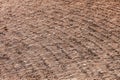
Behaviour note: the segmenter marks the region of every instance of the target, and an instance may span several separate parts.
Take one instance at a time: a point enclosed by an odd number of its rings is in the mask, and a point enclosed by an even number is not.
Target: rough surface
[[[120,4],[119,0],[0,0],[0,80],[120,80]]]

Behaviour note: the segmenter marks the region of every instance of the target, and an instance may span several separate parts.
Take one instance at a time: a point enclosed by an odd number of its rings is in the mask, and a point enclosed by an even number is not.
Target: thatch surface
[[[0,80],[120,80],[120,2],[116,0],[0,0]]]

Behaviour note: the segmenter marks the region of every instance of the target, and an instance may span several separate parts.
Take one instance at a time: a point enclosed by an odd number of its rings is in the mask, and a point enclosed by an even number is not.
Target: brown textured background
[[[119,0],[61,0],[0,0],[0,80],[120,80],[120,4]]]

